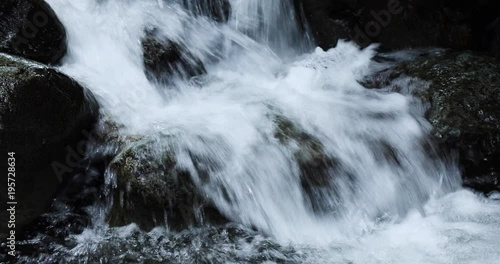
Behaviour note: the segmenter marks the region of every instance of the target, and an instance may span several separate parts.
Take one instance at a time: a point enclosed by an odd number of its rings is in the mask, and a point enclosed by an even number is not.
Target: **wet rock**
[[[189,78],[204,74],[206,71],[202,61],[197,58],[184,47],[180,44],[174,42],[161,35],[159,31],[155,29],[147,31],[142,43],[143,52],[146,74],[150,80],[158,80],[162,82],[168,82],[172,77]]]
[[[189,172],[179,167],[175,155],[168,144],[171,139],[167,138],[144,138],[129,143],[128,147],[114,160],[111,167],[116,174],[117,188],[114,192],[114,202],[109,218],[109,223],[113,226],[120,226],[135,223],[144,230],[149,230],[157,226],[168,224],[171,229],[182,229],[192,225],[204,223],[217,223],[226,222],[225,218],[214,209],[194,184]]]
[[[272,239],[246,227],[234,224],[228,224],[221,226],[207,226],[197,229],[187,230],[183,232],[171,232],[161,229],[157,229],[147,233],[142,231],[135,226],[106,229],[103,235],[106,239],[100,240],[90,247],[81,247],[80,253],[76,257],[73,249],[75,245],[59,244],[50,244],[42,239],[21,243],[19,246],[23,249],[19,252],[21,259],[20,263],[42,263],[46,262],[57,263],[99,263],[104,260],[108,263],[168,263],[173,264],[196,263],[305,263],[309,255],[290,246],[282,246]]]
[[[63,26],[49,5],[42,0],[2,0],[0,3],[0,52],[3,52],[24,57],[30,59],[47,64],[56,64],[65,54],[67,49],[66,42],[66,33]]]
[[[272,118],[276,126],[274,137],[282,144],[288,146],[295,146],[294,156],[297,162],[300,172],[300,178],[302,187],[304,191],[309,197],[309,202],[311,206],[316,212],[327,211],[327,209],[317,202],[322,200],[315,196],[320,189],[325,188],[330,191],[336,170],[340,168],[340,164],[326,153],[322,144],[319,140],[305,131],[300,127],[282,115],[277,115]]]
[[[498,172],[498,168],[496,172],[492,172],[489,174],[472,177],[468,177],[464,179],[463,185],[466,187],[473,189],[486,194],[490,194],[496,191],[496,192],[500,191],[500,175]]]
[[[205,16],[218,22],[227,22],[231,11],[231,6],[228,0],[199,0],[195,1],[187,0],[182,0],[182,3],[186,9],[196,16]]]
[[[20,231],[38,216],[47,209],[59,188],[63,185],[63,180],[73,173],[85,154],[87,139],[84,132],[90,131],[98,115],[98,107],[91,94],[70,78],[55,70],[36,63],[2,54],[0,54],[0,118],[0,146],[7,161],[7,152],[15,152],[16,200],[18,204],[16,208],[17,217],[16,229]],[[2,186],[2,202],[7,200],[7,191]],[[7,186],[7,178],[3,177],[3,186]],[[7,219],[4,211],[0,213],[3,219]],[[2,225],[1,234],[5,231],[6,226]]]
[[[407,48],[437,46],[458,49],[481,49],[481,41],[487,27],[498,15],[492,10],[498,10],[496,2],[487,0],[474,2],[417,0],[413,1],[387,0],[340,0],[332,1],[310,0],[295,0],[296,5],[305,17],[319,46],[325,49],[335,47],[338,39],[344,39],[353,40],[362,46],[366,46],[371,43],[381,43],[383,49],[388,50]]]
[[[415,95],[431,105],[425,116],[434,127],[433,136],[439,143],[442,149],[458,153],[460,164],[463,170],[464,184],[475,189],[486,192],[499,189],[500,157],[500,108],[498,104],[500,100],[500,60],[490,57],[470,52],[460,52],[420,58],[406,62],[384,74],[393,79],[405,75],[419,78],[431,82],[428,90],[418,91]]]
[[[121,143],[116,134],[118,126],[117,124],[109,121],[106,116],[100,116],[100,120],[88,134],[87,148],[90,155],[86,155],[69,176],[65,178],[49,210],[38,218],[31,224],[26,229],[19,240],[39,240],[44,246],[29,243],[25,244],[19,243],[20,251],[27,255],[36,254],[50,249],[50,245],[59,244],[72,248],[77,244],[76,240],[68,238],[73,235],[80,234],[87,228],[91,227],[95,215],[95,209],[106,205],[109,200],[107,193],[109,193],[109,187],[105,181],[105,174],[110,163],[117,153]],[[88,210],[92,207],[94,210]]]
[[[352,32],[351,30],[355,23],[356,15],[354,6],[352,6],[346,1],[326,1],[304,0],[293,0],[298,14],[304,16],[300,19],[307,23],[317,44],[325,50],[336,46],[338,39],[351,39]]]

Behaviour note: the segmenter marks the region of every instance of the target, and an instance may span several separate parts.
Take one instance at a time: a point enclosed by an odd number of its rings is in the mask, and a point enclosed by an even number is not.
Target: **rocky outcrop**
[[[204,223],[223,223],[227,220],[213,208],[193,182],[190,174],[187,170],[180,168],[177,163],[176,156],[169,145],[172,139],[162,137],[158,138],[144,138],[132,140],[127,143],[127,148],[115,158],[111,166],[116,176],[117,188],[114,192],[114,199],[113,206],[107,221],[113,226],[120,226],[135,223],[144,230],[149,230],[154,227],[167,224],[173,229],[182,229],[192,225],[196,225]],[[191,158],[196,162],[196,157]]]
[[[498,36],[487,36],[492,33],[492,29],[488,29],[499,15],[493,10],[497,10],[496,1],[489,0],[472,2],[435,0],[414,0],[410,1],[394,0],[337,0],[333,1],[311,0],[294,0],[297,7],[304,16],[309,25],[318,45],[325,49],[334,47],[339,39],[353,40],[362,46],[366,46],[371,43],[381,43],[383,49],[388,50],[407,48],[435,46],[458,49],[479,49],[488,50],[490,45],[494,44]]]
[[[155,29],[152,29],[147,31],[145,36],[142,41],[143,54],[144,58],[144,63],[146,74],[150,80],[157,80],[163,82],[167,82],[174,76],[182,78],[191,78],[206,73],[206,71],[202,61],[197,58],[184,47],[180,44],[174,42],[161,35],[159,31]]]
[[[66,177],[72,174],[85,153],[86,137],[85,132],[91,130],[92,126],[98,115],[98,107],[91,94],[70,78],[55,70],[36,63],[2,54],[0,54],[0,118],[0,145],[4,156],[8,152],[15,152],[15,199],[17,203],[16,230],[22,230],[24,226],[32,221],[48,207]],[[7,186],[7,178],[2,176],[2,201],[7,201],[5,186]],[[4,212],[0,212],[2,219],[7,219]],[[1,234],[7,226],[2,225]]]
[[[42,0],[2,0],[0,3],[0,52],[3,52],[20,56],[46,64],[56,64],[65,54],[67,49],[65,29],[49,5]]]
[[[488,192],[500,189],[500,108],[498,104],[500,100],[500,60],[470,52],[462,52],[433,56],[427,56],[403,63],[394,69],[386,70],[378,75],[390,80],[403,76],[416,77],[430,82],[429,88],[424,91],[416,92],[415,95],[431,105],[425,116],[434,127],[433,136],[444,151],[458,153],[460,164],[463,170],[464,185],[483,192]]]

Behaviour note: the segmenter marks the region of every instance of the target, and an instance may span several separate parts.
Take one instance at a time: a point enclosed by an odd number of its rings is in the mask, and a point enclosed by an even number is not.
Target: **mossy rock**
[[[431,56],[427,56],[403,63],[395,68],[386,71],[385,75],[392,79],[404,76],[416,77],[430,82],[429,88],[415,93],[417,97],[430,104],[426,117],[434,127],[433,136],[440,144],[443,149],[458,152],[466,185],[485,192],[500,190],[500,96],[500,60],[495,58],[471,52],[454,52]],[[488,183],[483,180],[489,178]]]
[[[5,155],[9,152],[15,152],[16,164],[16,173],[17,229],[21,230],[28,224],[47,209],[58,190],[64,184],[63,180],[73,173],[84,155],[87,139],[84,132],[91,130],[99,114],[99,109],[92,95],[72,79],[57,71],[34,62],[6,55],[0,53],[0,148]],[[7,191],[2,191],[2,200],[7,201]],[[7,178],[3,177],[2,189],[7,186]],[[1,212],[2,218],[6,212]],[[6,227],[2,226],[2,233]]]
[[[176,156],[168,142],[173,140],[168,137],[161,137],[157,138],[144,138],[127,143],[127,147],[114,161],[111,166],[112,170],[116,173],[117,188],[114,192],[114,201],[108,222],[113,226],[122,226],[131,223],[135,223],[144,230],[149,230],[157,226],[166,225],[174,229],[182,229],[204,223],[222,223],[227,221],[211,205],[193,182],[189,172],[180,168],[177,163]]]
[[[163,36],[159,30],[153,28],[146,31],[146,34],[142,41],[142,47],[144,59],[144,64],[147,76],[151,81],[169,82],[171,78],[175,77],[182,78],[192,78],[206,73],[206,70],[201,60],[197,58],[186,48],[180,44],[170,40]]]
[[[317,190],[323,188],[330,189],[334,180],[335,172],[341,167],[339,163],[334,157],[330,157],[326,152],[322,143],[316,138],[307,132],[297,124],[282,115],[273,115],[272,118],[275,128],[274,137],[283,145],[288,146],[295,145],[294,157],[298,165],[300,172],[300,178],[302,187],[304,191],[309,197],[308,201],[314,210],[318,212],[323,210],[321,205],[316,203],[317,200],[315,196]]]
[[[279,140],[281,144],[286,145],[293,143],[297,145],[298,149],[294,154],[303,175],[303,180],[309,181],[315,185],[322,185],[329,181],[323,177],[311,177],[311,175],[316,174],[320,171],[325,171],[335,163],[325,152],[324,147],[318,139],[304,131],[304,130],[285,117],[279,115],[274,117],[274,122],[276,126],[275,137]]]

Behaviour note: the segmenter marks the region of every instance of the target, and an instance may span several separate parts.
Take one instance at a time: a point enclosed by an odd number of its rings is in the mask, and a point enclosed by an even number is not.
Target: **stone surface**
[[[21,231],[25,225],[31,222],[48,207],[66,177],[72,173],[85,153],[86,141],[84,130],[90,131],[98,115],[98,107],[91,94],[70,78],[55,70],[36,63],[2,54],[0,55],[0,148],[7,161],[7,152],[15,152],[16,182],[17,220],[17,230]],[[2,202],[7,200],[5,188],[7,179],[3,176],[2,191]],[[1,233],[5,231],[6,226],[2,225]],[[2,211],[0,215],[4,218],[6,212]]]
[[[458,153],[460,165],[463,171],[464,185],[486,193],[495,190],[500,190],[500,106],[500,60],[472,52],[454,52],[452,53],[421,57],[405,62],[394,68],[382,71],[378,75],[382,81],[368,83],[371,87],[384,86],[390,83],[390,81],[402,76],[416,77],[422,80],[430,81],[429,89],[415,92],[414,94],[430,105],[425,116],[433,126],[433,137],[445,152]]]
[[[189,78],[194,77],[206,73],[203,63],[186,49],[179,44],[169,40],[164,37],[157,30],[153,29],[147,31],[145,38],[142,40],[142,44],[144,57],[144,62],[146,74],[150,80],[158,80],[164,82],[168,82],[172,77]]]
[[[308,198],[308,202],[313,209],[317,212],[328,211],[329,208],[326,208],[321,204],[317,202],[322,200],[315,196],[321,193],[322,188],[331,192],[331,187],[334,180],[332,176],[341,166],[336,160],[327,154],[322,143],[316,138],[305,131],[302,128],[285,117],[277,114],[273,119],[276,127],[274,135],[280,144],[290,147],[295,148],[294,157],[297,162],[300,175],[301,185]]]
[[[46,64],[56,64],[66,53],[67,48],[66,39],[66,33],[64,27],[59,20],[54,12],[48,4],[42,0],[2,0],[0,3],[0,52],[3,52],[20,56]]]
[[[192,225],[197,225],[203,223],[221,223],[226,222],[225,218],[218,213],[205,198],[195,185],[188,171],[179,168],[174,154],[169,148],[168,144],[170,138],[147,138],[137,139],[127,143],[127,149],[117,156],[111,166],[116,175],[117,183],[117,188],[114,192],[113,206],[108,221],[113,226],[120,226],[135,223],[144,230],[149,230],[157,226],[162,226],[166,224],[175,229],[182,229]]]

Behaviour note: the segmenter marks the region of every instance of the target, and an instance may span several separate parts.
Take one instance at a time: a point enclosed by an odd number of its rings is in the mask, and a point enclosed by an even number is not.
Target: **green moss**
[[[406,62],[394,69],[391,75],[392,79],[402,76],[416,77],[423,80],[430,81],[429,89],[415,94],[425,102],[431,103],[425,117],[434,126],[433,136],[439,140],[441,146],[446,150],[458,151],[465,177],[473,177],[495,173],[500,173],[500,166],[498,162],[500,155],[500,60],[471,52],[455,52],[438,56],[421,58],[413,61]]]
[[[427,114],[428,119],[435,127],[436,137],[458,137],[463,134],[471,133],[479,135],[483,135],[493,132],[497,133],[500,125],[500,109],[497,104],[500,100],[500,62],[494,58],[474,54],[470,52],[456,53],[409,62],[397,68],[395,72],[431,81],[430,89],[419,95],[432,105]]]
[[[282,144],[285,145],[289,144],[293,142],[299,147],[299,151],[295,155],[298,160],[302,162],[306,162],[323,159],[326,157],[324,147],[320,141],[316,138],[306,132],[301,128],[285,117],[281,115],[273,115],[273,121],[276,127],[274,135],[277,140]]]
[[[190,225],[196,225],[204,221],[213,222],[223,222],[227,221],[210,204],[206,202],[195,186],[189,173],[178,167],[176,156],[169,143],[176,140],[170,136],[163,136],[135,139],[124,143],[127,147],[115,160],[111,166],[117,177],[117,189],[114,193],[115,200],[107,221],[113,226],[122,226],[133,222],[138,224],[141,228],[147,230],[167,222],[171,228],[183,229]]]
[[[329,174],[330,169],[336,169],[339,165],[335,158],[329,156],[326,152],[322,143],[316,138],[307,132],[302,128],[287,118],[278,114],[271,117],[275,125],[275,129],[274,136],[281,144],[286,145],[292,144],[296,146],[296,151],[294,152],[294,156],[300,169],[302,185],[306,192],[311,193],[313,188],[328,186],[332,179],[332,175]]]

